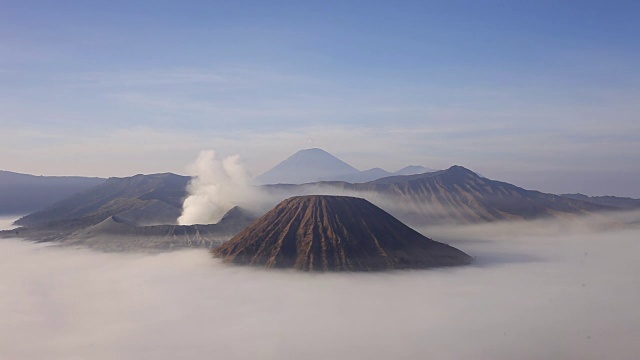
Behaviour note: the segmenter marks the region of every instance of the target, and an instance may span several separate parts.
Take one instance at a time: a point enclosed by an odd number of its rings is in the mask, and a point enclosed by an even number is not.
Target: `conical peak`
[[[301,165],[325,168],[328,170],[342,171],[345,173],[358,172],[358,170],[332,154],[322,149],[316,148],[308,149],[301,150],[293,154],[286,160],[282,163],[292,162]]]
[[[322,149],[318,148],[312,148],[308,149],[303,149],[298,151],[290,156],[289,159],[302,158],[316,159],[320,158],[337,159],[334,155]]]
[[[308,154],[317,154],[328,155],[332,156],[330,153],[323,149],[319,148],[307,148],[309,149],[304,149],[300,150],[293,154],[293,156],[297,155]]]
[[[214,254],[229,262],[270,267],[290,267],[301,270],[328,271],[344,270],[361,271],[460,265],[470,263],[470,257],[456,249],[429,239],[403,224],[392,216],[364,199],[344,196],[311,195],[294,197],[285,200],[226,243],[214,250]]]
[[[256,178],[256,183],[266,184],[289,183],[298,184],[319,181],[328,178],[360,172],[355,168],[329,153],[321,149],[314,148],[299,151]]]

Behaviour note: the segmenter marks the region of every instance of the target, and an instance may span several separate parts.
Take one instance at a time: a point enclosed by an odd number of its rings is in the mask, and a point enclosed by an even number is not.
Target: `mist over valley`
[[[544,220],[530,225],[506,223],[435,228],[424,234],[462,249],[476,258],[472,266],[432,270],[397,271],[388,273],[335,273],[311,274],[281,270],[268,271],[229,265],[211,257],[204,248],[150,255],[123,253],[112,254],[6,239],[0,241],[0,272],[4,291],[0,292],[0,304],[5,315],[0,330],[3,356],[22,359],[67,359],[73,357],[108,359],[136,356],[161,359],[197,359],[210,354],[239,359],[297,358],[316,359],[347,356],[354,359],[421,358],[427,355],[440,358],[517,359],[561,358],[602,359],[636,359],[639,315],[635,309],[640,287],[636,275],[640,269],[635,258],[640,232],[638,228],[599,231],[568,225],[558,220]]]
[[[638,360],[640,352],[640,261],[640,85],[640,2],[370,1],[78,1],[0,1],[0,360],[317,359]]]
[[[640,218],[635,199],[545,194],[486,179],[463,167],[414,175],[395,175],[363,183],[332,181],[303,184],[256,186],[246,179],[238,159],[218,160],[212,152],[204,152],[197,162],[192,178],[170,174],[142,175],[110,180],[26,217],[1,217],[4,238],[0,243],[0,277],[6,291],[0,292],[0,306],[7,313],[0,328],[0,344],[6,357],[21,359],[88,357],[95,359],[129,358],[134,353],[158,359],[198,359],[209,354],[238,359],[306,358],[346,357],[356,359],[421,358],[427,355],[440,358],[517,359],[562,358],[601,359],[633,359],[640,348],[635,340],[640,334],[635,306],[640,290],[636,274],[640,269],[634,257],[639,248]],[[383,272],[333,272],[315,273],[234,265],[209,253],[259,218],[265,208],[283,198],[301,194],[338,195],[360,195],[410,222],[415,230],[433,240],[461,250],[473,258],[471,265],[423,270],[399,270]],[[177,225],[187,205],[211,224]],[[352,216],[340,209],[327,224]],[[16,238],[25,234],[31,241]],[[325,204],[322,211],[332,216]],[[197,202],[183,201],[196,196]]]

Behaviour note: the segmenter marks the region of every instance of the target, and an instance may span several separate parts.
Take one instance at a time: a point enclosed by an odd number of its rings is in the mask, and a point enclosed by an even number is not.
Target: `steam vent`
[[[375,271],[395,269],[416,269],[469,264],[473,258],[458,249],[432,240],[418,233],[375,205],[361,198],[338,196],[314,196],[293,197],[283,201],[230,240],[214,250],[213,254],[231,263],[261,266],[268,268],[293,268],[306,271]]]

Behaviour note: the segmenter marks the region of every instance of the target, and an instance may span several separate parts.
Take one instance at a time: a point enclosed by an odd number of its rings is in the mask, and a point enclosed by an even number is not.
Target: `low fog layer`
[[[10,359],[167,359],[411,359],[636,359],[640,349],[640,313],[636,308],[640,295],[639,228],[595,231],[558,222],[539,222],[526,225],[503,224],[432,229],[425,234],[454,245],[477,258],[474,266],[437,270],[363,274],[344,273],[316,274],[262,270],[221,264],[202,249],[155,255],[103,254],[87,250],[52,247],[16,240],[0,240],[0,307],[4,314],[0,327],[0,357]]]
[[[20,218],[20,216],[0,216],[0,230],[8,230],[18,227],[14,225],[13,226],[13,222]]]

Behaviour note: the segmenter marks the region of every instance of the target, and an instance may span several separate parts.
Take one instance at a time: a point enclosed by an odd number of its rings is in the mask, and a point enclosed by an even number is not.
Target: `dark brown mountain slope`
[[[269,268],[292,268],[309,271],[362,271],[463,265],[471,262],[471,257],[454,248],[427,238],[402,223],[386,212],[364,199],[340,196],[300,196],[285,200],[230,240],[212,251],[227,262],[263,266]]]

